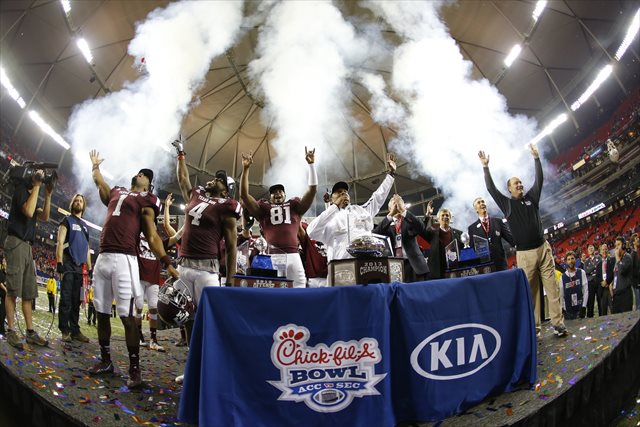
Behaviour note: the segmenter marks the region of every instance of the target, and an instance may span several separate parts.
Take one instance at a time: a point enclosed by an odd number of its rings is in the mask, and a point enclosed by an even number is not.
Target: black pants
[[[615,291],[613,298],[613,306],[612,311],[615,315],[615,313],[620,313],[630,311],[632,310],[633,302],[633,295],[631,287],[619,291]]]
[[[92,301],[89,301],[87,305],[88,314],[87,315],[87,320],[88,324],[96,324],[96,313],[95,308]]]
[[[63,273],[60,290],[59,315],[59,328],[62,333],[78,334],[80,331],[79,323],[80,301],[80,296],[82,285],[82,267],[67,261],[63,263]]]
[[[55,313],[55,295],[52,293],[47,293],[48,300],[49,306],[49,312]]]
[[[597,300],[598,312],[600,313],[602,312],[601,305],[601,292],[599,292],[598,288],[603,289],[595,278],[588,281],[588,289],[587,312],[587,317],[591,318],[594,317],[594,308]]]

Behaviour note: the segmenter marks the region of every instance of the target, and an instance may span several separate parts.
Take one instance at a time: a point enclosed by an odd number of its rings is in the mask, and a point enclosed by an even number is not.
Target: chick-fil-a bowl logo
[[[274,341],[271,351],[272,362],[280,371],[280,381],[267,381],[283,392],[277,400],[303,402],[314,411],[326,413],[339,411],[345,408],[357,397],[380,395],[374,386],[385,377],[387,373],[375,374],[375,367],[382,359],[377,340],[369,337],[348,341],[336,341],[329,346],[324,343],[319,343],[313,347],[306,345],[311,336],[307,328],[292,324],[277,328],[273,336]]]

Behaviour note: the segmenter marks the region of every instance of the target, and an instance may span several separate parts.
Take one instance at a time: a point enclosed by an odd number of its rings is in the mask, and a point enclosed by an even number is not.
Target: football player
[[[160,201],[151,193],[152,187],[153,171],[149,169],[141,169],[139,173],[132,178],[130,190],[117,186],[112,188],[106,183],[100,171],[100,166],[103,161],[96,150],[91,150],[90,155],[93,179],[98,189],[100,198],[108,209],[100,240],[100,253],[95,264],[93,278],[95,286],[94,297],[94,305],[97,313],[98,337],[101,354],[101,361],[88,370],[91,375],[114,372],[110,352],[110,338],[111,332],[110,317],[112,301],[115,297],[117,312],[123,323],[130,362],[127,384],[128,388],[136,388],[142,385],[139,363],[139,339],[133,307],[142,308],[144,295],[139,276],[137,257],[140,231],[146,236],[150,249],[172,277],[178,277],[179,273],[171,266],[171,259],[167,256],[155,225],[155,218],[159,211]]]
[[[150,249],[149,244],[143,233],[141,233],[139,246],[138,261],[140,276],[140,280],[144,290],[144,299],[147,303],[149,311],[150,340],[148,344],[150,350],[164,352],[164,348],[157,342],[157,326],[158,312],[157,307],[161,268],[160,263]],[[142,330],[142,308],[136,308],[136,319],[140,340],[140,346],[147,346]]]
[[[181,254],[178,269],[181,278],[187,286],[197,308],[203,288],[207,286],[220,286],[219,246],[221,239],[225,240],[226,258],[225,256],[227,287],[236,273],[236,222],[242,213],[242,208],[236,200],[229,198],[229,182],[225,171],[221,170],[216,173],[214,179],[206,183],[205,187],[199,186],[193,187],[191,183],[182,144],[179,140],[173,143],[177,150],[177,177],[184,200],[188,201],[185,211],[185,220],[182,237]],[[186,323],[187,342],[189,340],[193,320]],[[175,379],[181,384],[183,375]]]
[[[249,194],[249,170],[253,161],[252,152],[242,154],[243,171],[241,178],[241,199],[249,213],[259,221],[265,238],[269,244],[286,253],[287,263],[286,277],[293,280],[294,287],[306,287],[306,279],[303,265],[298,250],[298,232],[301,218],[311,205],[315,196],[317,188],[317,175],[314,164],[315,154],[315,149],[309,151],[305,146],[305,159],[309,166],[308,189],[301,199],[297,197],[287,200],[284,186],[280,184],[273,185],[269,188],[270,202],[263,200],[258,201]]]

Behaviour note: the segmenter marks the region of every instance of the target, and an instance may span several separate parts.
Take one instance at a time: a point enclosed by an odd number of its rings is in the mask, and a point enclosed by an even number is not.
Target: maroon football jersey
[[[186,208],[184,230],[182,238],[181,256],[196,259],[218,259],[219,255],[218,245],[223,237],[223,219],[232,216],[239,219],[243,211],[240,205],[236,200],[229,198],[213,198],[207,196],[203,187],[193,187],[190,200]]]
[[[256,217],[259,221],[265,238],[269,244],[287,253],[294,253],[298,252],[298,239],[297,235],[301,217],[297,212],[298,206],[300,203],[300,198],[293,198],[280,205],[270,203],[265,200],[260,200],[258,203],[260,207],[260,215]]]
[[[142,228],[141,223],[141,213],[143,208],[148,207],[152,208],[156,217],[159,212],[160,201],[156,196],[151,193],[145,192],[133,192],[121,187],[114,187],[110,193],[110,199],[106,218],[101,235],[100,242],[100,252],[121,253],[135,256],[138,252],[138,248],[139,236]]]
[[[160,280],[160,263],[151,250],[147,240],[143,233],[140,233],[139,250],[138,256],[139,274],[141,280],[154,284],[159,284]]]

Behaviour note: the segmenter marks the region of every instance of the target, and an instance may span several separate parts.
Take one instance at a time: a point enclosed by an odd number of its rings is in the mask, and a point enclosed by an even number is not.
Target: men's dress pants
[[[547,295],[552,326],[560,326],[564,325],[564,320],[560,298],[560,291],[555,279],[554,262],[551,247],[547,241],[537,248],[529,250],[517,250],[516,255],[517,263],[518,267],[523,269],[530,285],[534,306],[534,313],[536,328],[540,330],[541,320],[539,306],[540,302],[541,282]]]

